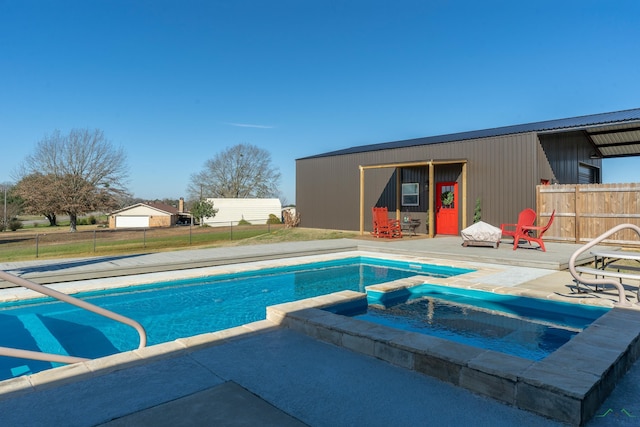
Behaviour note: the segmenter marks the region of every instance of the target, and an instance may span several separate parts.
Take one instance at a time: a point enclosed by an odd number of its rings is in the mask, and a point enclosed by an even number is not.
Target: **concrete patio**
[[[492,425],[550,426],[562,424],[473,393],[425,375],[315,339],[265,320],[228,330],[150,347],[6,381],[0,382],[0,425],[155,425],[310,425],[314,426],[365,425]],[[497,248],[462,247],[460,238],[425,239],[413,237],[395,241],[349,239],[182,251],[112,258],[81,259],[0,264],[0,268],[36,281],[51,282],[92,279],[261,260],[351,250],[391,253],[482,265],[497,270],[479,280],[479,286],[517,293],[609,305],[617,298],[613,293],[577,294],[571,293],[572,279],[563,268],[578,245],[548,243],[546,253],[530,249],[514,250],[506,243]],[[588,426],[637,425],[634,419],[640,415],[640,367],[633,366],[589,422]],[[635,293],[629,292],[629,298],[635,303]]]

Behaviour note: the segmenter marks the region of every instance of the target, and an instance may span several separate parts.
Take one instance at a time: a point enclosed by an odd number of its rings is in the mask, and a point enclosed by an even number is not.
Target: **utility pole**
[[[203,185],[204,184],[200,183],[200,193],[199,206],[200,212],[202,212],[201,203],[202,205],[203,195]],[[200,217],[200,222],[199,226],[201,227],[203,226],[204,218],[205,217]]]
[[[5,183],[3,184],[4,194],[4,209],[3,224],[2,231],[5,231],[7,227],[7,184]]]

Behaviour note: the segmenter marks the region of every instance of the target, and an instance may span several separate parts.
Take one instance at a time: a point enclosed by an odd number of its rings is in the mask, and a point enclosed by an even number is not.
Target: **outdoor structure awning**
[[[466,228],[467,198],[467,160],[459,160],[435,160],[379,164],[373,165],[359,166],[360,174],[360,212],[359,225],[360,235],[364,235],[365,191],[365,170],[374,169],[391,168],[400,169],[410,167],[428,167],[429,171],[428,198],[429,202],[428,215],[428,237],[434,237],[434,217],[435,167],[437,165],[445,165],[458,164],[462,165],[461,180],[461,189],[460,193],[462,213],[462,229]],[[400,220],[401,214],[400,208],[401,204],[401,173],[396,173],[396,219]]]
[[[631,124],[611,126],[603,126],[585,130],[586,133],[594,146],[596,156],[603,158],[621,157],[636,156],[640,155],[640,126],[637,124]]]

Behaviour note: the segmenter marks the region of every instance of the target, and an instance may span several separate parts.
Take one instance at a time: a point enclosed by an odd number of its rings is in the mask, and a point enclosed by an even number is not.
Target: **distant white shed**
[[[204,217],[203,223],[213,227],[222,226],[237,225],[239,221],[244,220],[252,224],[266,224],[271,213],[280,219],[282,214],[281,204],[279,198],[208,198],[208,202],[213,202],[213,208],[219,210],[214,217]]]

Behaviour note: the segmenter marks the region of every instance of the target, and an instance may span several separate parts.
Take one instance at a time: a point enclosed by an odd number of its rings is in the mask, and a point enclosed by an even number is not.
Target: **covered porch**
[[[434,213],[436,210],[436,167],[446,165],[460,165],[461,169],[459,180],[460,184],[460,189],[457,193],[458,200],[454,201],[460,206],[461,229],[467,228],[467,211],[468,207],[467,198],[467,160],[455,159],[457,160],[436,160],[388,163],[359,166],[359,232],[361,236],[365,234],[365,202],[366,186],[365,171],[369,171],[379,169],[387,169],[391,168],[395,169],[395,219],[401,220],[402,192],[402,169],[407,168],[426,168],[428,178],[427,182],[428,194],[427,198],[428,202],[426,227],[427,231],[427,236],[431,238],[435,236],[436,232],[436,217]]]

